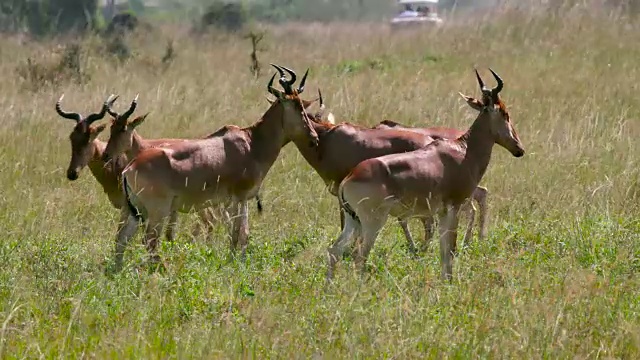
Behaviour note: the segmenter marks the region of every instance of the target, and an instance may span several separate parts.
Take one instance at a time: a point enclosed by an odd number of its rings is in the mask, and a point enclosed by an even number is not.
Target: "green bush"
[[[217,1],[207,7],[200,21],[200,30],[205,30],[211,27],[219,28],[231,32],[239,31],[243,29],[247,21],[247,12],[241,3]]]
[[[120,13],[114,16],[109,23],[106,30],[106,35],[122,35],[127,32],[132,32],[137,28],[139,24],[139,20],[137,16],[132,12],[123,12],[125,13]]]
[[[86,73],[83,58],[83,54],[81,46],[76,43],[71,43],[66,46],[60,54],[48,54],[35,59],[30,57],[16,68],[16,72],[23,81],[24,88],[34,91],[38,91],[50,86],[56,87],[69,82],[80,84],[90,80],[90,75]]]
[[[0,31],[7,32],[14,32],[22,30],[24,26],[25,14],[26,14],[27,4],[24,0],[0,0]]]
[[[0,30],[7,31],[17,31],[26,29],[34,35],[39,36],[71,32],[83,32],[89,29],[93,26],[96,16],[98,8],[98,0],[0,0]]]

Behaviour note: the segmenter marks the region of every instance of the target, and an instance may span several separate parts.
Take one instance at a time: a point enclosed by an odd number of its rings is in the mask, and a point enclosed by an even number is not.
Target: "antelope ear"
[[[327,117],[327,122],[329,122],[331,124],[335,125],[335,118],[333,114],[334,113],[329,113]]]
[[[147,114],[137,117],[129,123],[129,127],[130,125],[132,129],[134,129],[138,126],[141,125],[149,114],[150,113],[145,113]]]
[[[379,125],[382,125],[390,127],[396,127],[401,126],[400,124],[392,120],[388,120],[388,119],[380,122]]]
[[[265,97],[265,98],[269,104],[273,104],[275,101],[275,100],[268,98],[270,97]]]
[[[98,133],[99,134],[106,129],[107,125],[108,124],[103,124],[96,127],[92,127],[90,128],[90,132],[92,137],[97,137]]]
[[[466,101],[469,106],[478,111],[482,110],[484,106],[482,102],[472,97],[459,93],[460,96]]]
[[[308,108],[320,99],[318,97],[317,99],[311,100],[307,100],[301,99],[302,104],[304,109],[306,110]]]

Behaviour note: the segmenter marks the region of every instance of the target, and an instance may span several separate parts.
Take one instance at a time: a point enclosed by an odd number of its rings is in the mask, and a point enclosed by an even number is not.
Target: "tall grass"
[[[65,108],[85,113],[96,111],[109,92],[121,94],[120,107],[140,92],[139,112],[152,112],[139,131],[145,137],[200,137],[226,124],[249,125],[268,108],[264,99],[269,71],[256,80],[250,72],[249,42],[221,36],[194,39],[185,33],[173,32],[177,55],[168,69],[160,63],[166,41],[162,31],[129,39],[136,56],[123,63],[108,58],[95,38],[82,42],[87,81],[77,85],[72,81],[32,88],[16,71],[28,57],[49,57],[57,43],[22,43],[10,38],[0,40],[0,184],[0,338],[0,357],[131,358],[414,358],[524,357],[529,358],[636,358],[640,352],[640,245],[639,198],[640,122],[639,80],[640,24],[627,18],[573,9],[557,16],[509,11],[477,21],[454,22],[435,32],[397,34],[378,24],[287,25],[271,28],[260,60],[288,66],[300,72],[311,67],[306,96],[312,98],[318,86],[338,120],[370,125],[386,118],[417,126],[440,125],[467,128],[475,116],[456,94],[478,95],[473,66],[494,68],[506,81],[503,97],[528,154],[518,160],[498,147],[482,184],[490,190],[490,228],[488,240],[473,244],[456,259],[453,285],[440,281],[438,251],[434,246],[418,260],[408,256],[399,227],[390,220],[371,253],[369,275],[363,279],[353,273],[350,260],[340,263],[334,287],[324,288],[325,249],[339,234],[337,203],[292,144],[285,148],[263,184],[264,215],[251,214],[251,244],[247,262],[227,262],[228,241],[222,228],[212,240],[191,241],[188,230],[195,217],[182,215],[178,240],[161,248],[167,267],[163,272],[145,272],[143,248],[137,240],[126,254],[127,269],[112,278],[103,273],[112,256],[117,215],[86,168],[77,182],[66,181],[64,173],[70,157],[69,133],[74,123],[57,117],[52,107],[60,93],[65,93]]]

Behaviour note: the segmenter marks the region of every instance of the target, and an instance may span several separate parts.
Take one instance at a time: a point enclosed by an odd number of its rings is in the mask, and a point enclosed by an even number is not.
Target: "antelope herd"
[[[504,147],[516,157],[524,156],[524,149],[511,122],[505,105],[500,96],[504,81],[489,68],[497,83],[494,89],[487,88],[479,74],[475,71],[482,97],[478,99],[460,94],[469,106],[480,113],[468,130],[444,128],[411,128],[387,119],[370,128],[344,122],[336,125],[332,113],[323,121],[325,105],[320,92],[315,100],[302,100],[308,69],[296,87],[297,74],[288,68],[271,64],[277,71],[270,79],[266,89],[275,98],[259,120],[247,127],[227,125],[206,136],[190,139],[145,139],[135,131],[145,120],[148,114],[131,118],[137,106],[137,96],[122,114],[113,109],[117,96],[109,95],[99,112],[86,116],[62,110],[63,94],[54,106],[58,115],[77,122],[70,136],[72,153],[67,173],[68,180],[76,180],[84,167],[88,167],[107,195],[112,205],[121,211],[116,235],[115,268],[122,269],[124,250],[142,222],[147,225],[144,240],[152,263],[158,263],[157,245],[164,226],[165,236],[170,242],[174,239],[178,213],[197,212],[202,224],[211,232],[214,220],[221,220],[228,225],[232,253],[239,250],[241,259],[245,256],[249,232],[248,203],[256,198],[258,210],[262,210],[259,192],[263,181],[285,145],[292,142],[338,200],[342,231],[335,243],[327,249],[328,262],[327,281],[332,280],[335,266],[348,246],[356,238],[355,265],[362,271],[371,248],[390,214],[398,219],[412,254],[418,251],[407,225],[408,219],[419,218],[425,227],[423,249],[433,236],[434,218],[438,217],[442,278],[451,279],[453,258],[455,254],[459,211],[464,208],[469,217],[464,242],[471,242],[476,212],[474,201],[479,205],[479,240],[486,236],[487,204],[488,190],[479,184],[488,166],[494,143]],[[97,136],[107,128],[106,124],[95,126],[107,113],[112,117],[108,143],[98,140]],[[319,100],[320,112],[309,114],[308,108]],[[281,90],[273,87],[276,74]]]

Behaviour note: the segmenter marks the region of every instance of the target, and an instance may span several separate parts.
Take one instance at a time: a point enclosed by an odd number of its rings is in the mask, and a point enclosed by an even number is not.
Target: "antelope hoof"
[[[149,271],[152,272],[160,271],[164,269],[165,265],[158,254],[154,254],[149,256],[148,261]]]
[[[328,259],[328,265],[326,278],[326,282],[328,283],[332,283],[332,279],[333,281],[335,267],[338,260],[338,258],[333,254],[329,251],[327,255]]]
[[[449,281],[447,282],[452,283],[452,274],[444,273],[442,273],[441,278],[445,281]]]
[[[67,176],[68,180],[73,181],[78,179],[79,175],[77,171],[75,170],[70,170],[68,171],[67,172]]]

